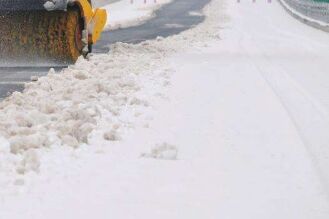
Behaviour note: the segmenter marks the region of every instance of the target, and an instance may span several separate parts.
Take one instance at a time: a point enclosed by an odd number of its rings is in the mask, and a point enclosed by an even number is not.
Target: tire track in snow
[[[243,28],[244,23],[240,23],[236,26],[238,33],[239,39],[237,39],[240,48],[252,64],[258,69],[260,75],[264,80],[277,98],[283,109],[286,113],[296,131],[299,136],[300,140],[309,156],[312,162],[317,175],[320,181],[328,199],[329,199],[329,190],[327,189],[329,185],[329,172],[326,170],[329,165],[329,149],[328,145],[329,141],[329,121],[328,112],[304,89],[292,78],[288,75],[286,70],[280,64],[273,62],[266,53],[267,47],[262,48],[262,44],[256,43],[248,44],[255,41],[254,32],[245,32]],[[253,56],[257,53],[257,57]],[[270,20],[265,21],[270,22]]]
[[[326,191],[326,195],[329,200],[329,190],[325,188],[329,181],[329,177],[326,177],[319,165],[317,161],[317,157],[315,155],[314,151],[310,149],[311,145],[307,138],[305,136],[296,119],[294,115],[291,111],[284,96],[280,90],[279,86],[283,84],[283,83],[288,81],[282,80],[282,78],[287,78],[287,74],[279,70],[279,77],[277,72],[268,72],[268,66],[273,66],[269,61],[265,61],[266,65],[262,65],[254,61],[254,60],[248,51],[242,44],[243,36],[239,41],[240,48],[241,48],[249,61],[258,71],[260,75],[268,86],[272,91],[275,96],[290,120],[298,135],[300,140],[304,146],[312,162],[314,170],[315,170],[320,182],[322,183],[324,191]],[[274,83],[280,79],[282,83]],[[258,48],[253,48],[256,49]],[[291,86],[290,89],[291,91]]]
[[[254,63],[259,70],[262,76],[274,93],[278,98],[287,114],[291,120],[312,161],[325,190],[328,198],[329,198],[329,193],[328,189],[329,181],[329,174],[326,170],[329,165],[329,148],[326,146],[329,141],[329,121],[327,116],[323,112],[319,106],[311,96],[300,86],[281,68],[277,66],[274,67],[269,60],[269,58],[264,55],[265,58],[263,63]],[[269,70],[267,69],[274,69],[278,71]],[[268,68],[268,66],[272,66],[272,68]]]

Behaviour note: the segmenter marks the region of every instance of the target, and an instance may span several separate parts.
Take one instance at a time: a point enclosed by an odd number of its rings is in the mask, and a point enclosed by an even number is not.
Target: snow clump
[[[46,2],[45,2],[43,6],[44,6],[44,8],[48,11],[52,11],[58,9],[65,9],[67,4],[67,1],[69,0],[50,0]]]
[[[169,144],[165,142],[164,143],[156,145],[154,148],[152,148],[150,153],[146,153],[142,154],[142,157],[158,159],[169,160],[177,160],[178,152],[177,146]]]

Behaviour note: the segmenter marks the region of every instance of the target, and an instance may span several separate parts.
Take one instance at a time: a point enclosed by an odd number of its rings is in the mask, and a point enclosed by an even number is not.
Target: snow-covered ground
[[[328,34],[304,25],[293,18],[276,2],[269,4],[262,2],[255,3],[243,1],[215,0],[203,11],[207,16],[204,23],[179,35],[145,42],[137,45],[115,44],[109,54],[94,55],[57,74],[51,72],[48,76],[28,85],[24,94],[16,93],[1,104],[0,123],[2,137],[0,147],[0,218],[165,218],[244,218],[257,219],[272,218],[325,219],[329,217],[328,189],[329,175],[326,170],[329,164],[329,78],[326,66],[329,54]]]
[[[150,19],[155,15],[155,11],[165,4],[171,2],[171,0],[123,0],[110,4],[104,7],[108,14],[108,21],[106,25],[105,29],[112,30],[121,28],[125,28],[139,25]]]

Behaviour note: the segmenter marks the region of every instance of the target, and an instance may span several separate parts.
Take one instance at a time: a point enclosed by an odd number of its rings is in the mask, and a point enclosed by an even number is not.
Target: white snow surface
[[[221,0],[215,0],[204,10],[207,19],[200,25],[177,36],[161,38],[136,45],[116,43],[109,54],[93,55],[87,60],[80,59],[77,64],[56,74],[52,69],[47,76],[28,84],[24,93],[16,93],[1,103],[0,120],[0,218],[26,219],[65,218],[184,218],[325,219],[329,217],[328,189],[329,175],[327,169],[329,162],[329,77],[326,65],[329,54],[328,35],[301,23],[290,16],[278,3],[252,2]]]
[[[139,25],[154,17],[155,11],[162,7],[163,5],[171,2],[173,0],[123,0],[107,5],[103,7],[107,11],[108,15],[108,19],[105,28],[107,30],[113,30],[117,29],[130,27]]]

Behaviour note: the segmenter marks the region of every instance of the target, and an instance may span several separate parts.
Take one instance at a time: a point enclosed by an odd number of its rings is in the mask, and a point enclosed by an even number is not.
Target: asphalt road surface
[[[136,43],[146,40],[153,39],[159,36],[166,37],[177,34],[198,24],[204,20],[204,16],[190,16],[188,12],[195,11],[200,11],[211,0],[176,0],[171,3],[162,7],[156,14],[154,18],[139,26],[105,32],[103,32],[101,39],[94,47],[93,52],[96,53],[103,53],[109,51],[109,45],[117,42]],[[3,99],[15,91],[22,91],[24,88],[24,82],[29,82],[32,76],[43,76],[47,74],[51,66],[47,67],[0,67],[0,99]],[[112,2],[116,0],[103,0],[103,4],[107,1]],[[55,70],[60,71],[61,68],[56,67]]]

